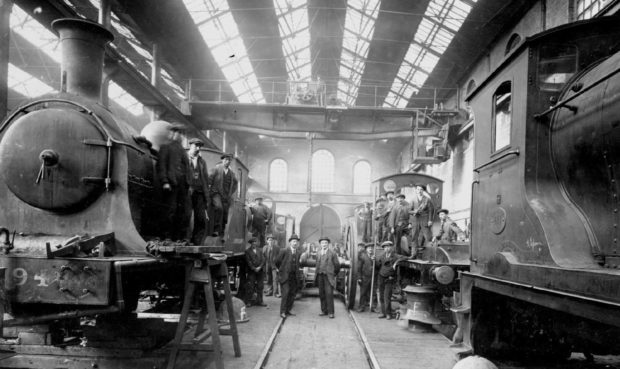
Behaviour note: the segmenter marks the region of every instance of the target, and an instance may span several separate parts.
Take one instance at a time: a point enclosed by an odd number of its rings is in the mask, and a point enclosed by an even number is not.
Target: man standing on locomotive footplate
[[[233,204],[235,192],[237,191],[238,180],[230,165],[232,161],[232,154],[223,154],[221,157],[222,162],[217,164],[209,176],[209,186],[214,215],[213,226],[214,237],[218,236],[223,237],[228,220],[229,207]]]

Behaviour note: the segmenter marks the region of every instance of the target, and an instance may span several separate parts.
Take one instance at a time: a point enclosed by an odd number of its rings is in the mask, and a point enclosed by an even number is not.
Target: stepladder
[[[171,347],[167,365],[168,369],[174,369],[178,355],[182,351],[204,351],[212,353],[216,369],[223,369],[224,365],[221,341],[221,336],[232,336],[235,357],[241,357],[241,352],[238,333],[233,306],[226,262],[220,255],[214,256],[200,254],[184,258],[185,270],[185,294],[178,326]],[[201,306],[197,324],[194,329],[191,340],[183,339],[190,334],[185,332],[189,328],[188,321],[190,310],[194,297],[201,289],[204,291],[206,306]],[[228,322],[218,323],[214,293],[219,284],[224,291],[224,303],[229,317]]]

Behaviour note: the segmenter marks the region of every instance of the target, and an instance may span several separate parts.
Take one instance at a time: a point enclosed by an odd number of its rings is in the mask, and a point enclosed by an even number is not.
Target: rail
[[[519,149],[514,149],[516,150],[511,150],[506,152],[499,156],[494,158],[491,160],[481,165],[474,169],[474,172],[479,173],[481,169],[486,167],[492,164],[497,162],[506,157],[514,155],[519,157],[520,153]]]
[[[337,81],[258,81],[266,103],[289,105],[330,106],[348,106],[337,97]],[[190,79],[186,81],[185,99],[191,103],[196,102],[224,103],[237,102],[237,98],[230,88],[229,82],[225,80]],[[391,88],[391,84],[363,84],[359,86],[354,106],[359,107],[383,107],[385,99]],[[416,106],[426,107],[430,109],[441,109],[444,96],[458,94],[458,88],[430,88],[421,88],[408,101]],[[307,88],[296,89],[301,85],[307,85]]]

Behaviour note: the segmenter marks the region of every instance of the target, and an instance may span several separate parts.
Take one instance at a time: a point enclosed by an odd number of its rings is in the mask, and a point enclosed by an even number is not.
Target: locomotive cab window
[[[510,143],[511,119],[512,96],[511,87],[511,82],[503,82],[496,91],[493,97],[494,107],[493,138],[493,153],[509,145]]]
[[[573,45],[552,45],[541,46],[538,69],[538,76],[539,88],[544,91],[559,91],[577,70],[577,48]]]

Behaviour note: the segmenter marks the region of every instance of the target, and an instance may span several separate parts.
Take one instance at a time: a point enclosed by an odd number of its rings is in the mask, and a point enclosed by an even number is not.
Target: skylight
[[[375,22],[379,13],[380,0],[348,0],[347,5],[345,23],[345,27],[343,35],[343,45],[341,55],[341,60],[337,90],[337,96],[349,106],[354,104],[357,97],[358,91],[365,65],[370,43],[374,34]]]
[[[13,90],[28,98],[33,98],[55,91],[52,87],[26,72],[9,62],[8,69],[8,88]]]
[[[60,63],[61,59],[61,53],[59,45],[59,40],[57,36],[42,25],[18,6],[14,6],[10,18],[10,28],[15,32],[49,56],[55,61]]]
[[[265,103],[265,100],[249,59],[245,46],[226,0],[182,0],[198,28],[205,42],[210,49],[213,56],[229,83],[239,102]]]
[[[431,0],[409,48],[383,104],[384,107],[392,107],[405,108],[413,94],[418,92],[434,69],[441,55],[446,51],[454,36],[459,30],[472,8],[469,4],[459,0]],[[478,0],[470,0],[475,2]]]
[[[296,81],[309,80],[311,75],[310,38],[307,5],[307,0],[274,0],[274,5],[278,21],[280,34],[282,41],[283,52],[286,59],[286,64],[289,80]]]
[[[113,100],[125,109],[135,116],[139,116],[143,114],[143,105],[130,94],[120,86],[114,82],[109,82],[108,93],[109,98]]]

